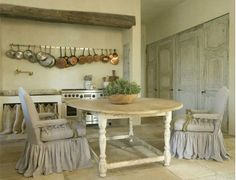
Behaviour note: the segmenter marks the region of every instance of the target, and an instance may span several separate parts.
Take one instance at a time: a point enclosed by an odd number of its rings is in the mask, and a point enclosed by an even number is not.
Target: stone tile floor
[[[231,180],[235,179],[235,137],[226,135],[225,138],[225,143],[227,150],[231,156],[231,160],[227,160],[222,163],[211,160],[207,161],[203,160],[188,160],[172,158],[171,165],[165,168],[161,163],[154,163],[130,167],[108,170],[107,176],[104,178],[99,177],[96,163],[90,168],[81,169],[76,171],[70,172],[57,173],[46,176],[38,176],[32,179],[38,180],[95,180],[101,179],[108,180],[145,180],[183,180],[187,179],[192,180]],[[16,180],[31,179],[33,178],[26,178],[16,172],[14,168],[17,161],[24,147],[24,140],[0,141],[0,180]],[[148,121],[140,126],[135,126],[134,129],[135,134],[152,145],[163,151],[163,144],[164,146],[163,137],[163,121],[155,121],[155,123],[151,123]],[[125,157],[131,157],[128,153],[128,151],[122,151],[117,149],[114,145],[109,143],[107,146],[109,150],[107,149],[108,157],[113,157],[108,161],[118,160]],[[128,132],[128,127],[114,125],[107,127],[107,134],[114,135]],[[99,129],[95,126],[87,128],[87,133],[89,138],[92,138],[97,135]],[[97,150],[98,150],[98,145],[93,143],[90,144]]]

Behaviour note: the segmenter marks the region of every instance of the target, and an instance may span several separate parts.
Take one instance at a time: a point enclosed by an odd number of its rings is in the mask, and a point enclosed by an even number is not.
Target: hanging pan
[[[113,56],[111,60],[110,59],[111,64],[116,65],[119,63],[119,57],[116,51],[116,49],[114,49]]]
[[[70,46],[70,53],[71,55],[68,59],[69,64],[73,66],[77,64],[78,62],[78,60],[76,56],[75,57],[76,52],[76,48],[74,46],[73,50],[74,52],[72,55],[72,49]]]
[[[56,66],[59,68],[66,68],[67,66],[67,62],[63,56],[62,58],[62,49],[60,46],[60,58],[59,56],[56,60]]]

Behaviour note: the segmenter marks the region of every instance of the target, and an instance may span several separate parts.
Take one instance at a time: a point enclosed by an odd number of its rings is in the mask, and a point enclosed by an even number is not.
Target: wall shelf
[[[88,25],[105,26],[110,27],[123,28],[128,29],[135,25],[135,16],[124,15],[116,14],[101,13],[93,12],[75,11],[71,11],[51,9],[38,8],[32,7],[14,5],[6,4],[0,4],[0,16],[5,17],[13,18],[26,19],[41,21],[60,23],[81,24]]]

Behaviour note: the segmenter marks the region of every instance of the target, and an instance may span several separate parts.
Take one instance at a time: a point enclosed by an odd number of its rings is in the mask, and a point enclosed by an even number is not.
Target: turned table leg
[[[164,149],[164,165],[167,166],[169,165],[171,160],[170,145],[169,143],[170,139],[170,123],[172,119],[172,112],[170,111],[166,113],[165,124],[164,139],[164,144],[165,142]]]
[[[133,142],[133,135],[134,137],[133,128],[133,118],[129,118],[129,140],[130,138],[129,142]]]
[[[99,168],[99,172],[101,177],[105,177],[106,175],[107,170],[106,155],[105,150],[106,152],[106,127],[107,121],[106,117],[102,114],[100,114],[98,115],[99,123],[99,145],[100,151]]]

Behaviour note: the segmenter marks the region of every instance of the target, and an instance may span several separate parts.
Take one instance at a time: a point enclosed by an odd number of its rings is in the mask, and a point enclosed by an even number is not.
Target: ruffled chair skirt
[[[199,133],[193,132],[173,131],[172,134],[170,142],[171,150],[172,155],[180,159],[184,158],[187,159],[207,159],[205,160],[212,159],[222,162],[224,160],[229,158],[224,145],[224,142],[222,133],[220,132],[217,134],[210,133],[204,132],[197,132]]]
[[[38,145],[32,144],[27,141],[25,147],[23,154],[17,163],[16,166],[17,171],[27,177],[40,175],[41,174],[47,175],[51,173],[56,173],[64,171],[64,170],[69,171],[85,167],[88,167],[92,165],[88,142],[85,137],[80,137],[82,138],[77,138],[57,141],[49,142]]]

